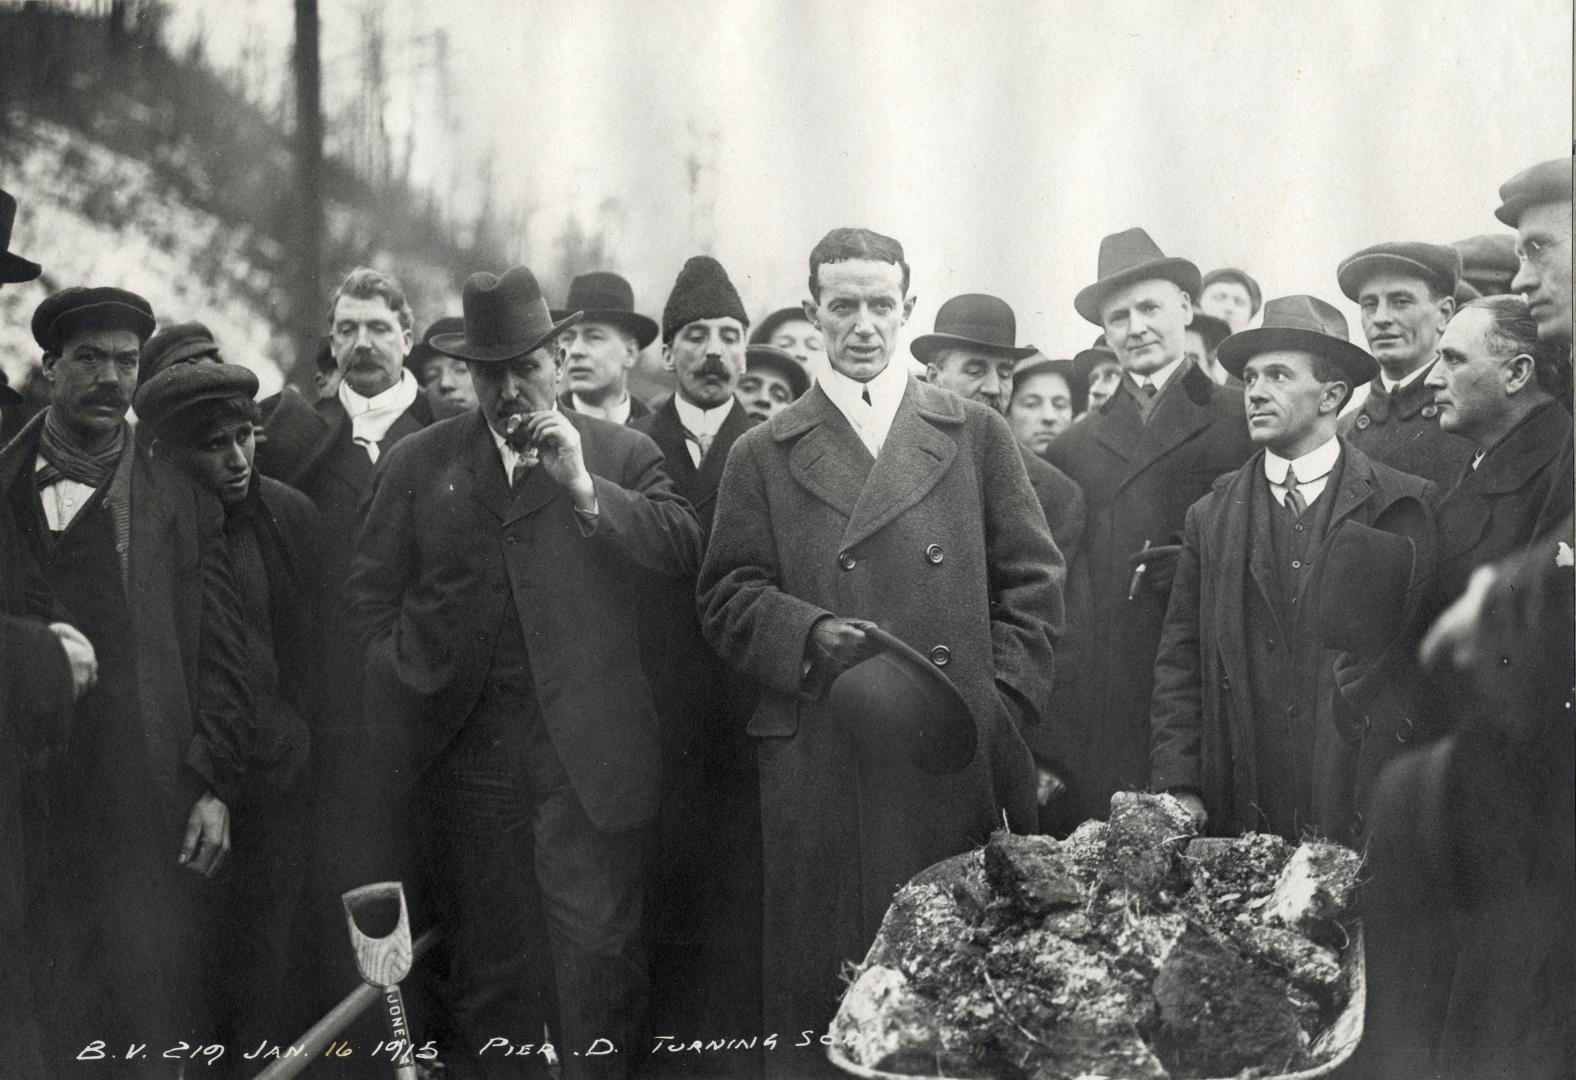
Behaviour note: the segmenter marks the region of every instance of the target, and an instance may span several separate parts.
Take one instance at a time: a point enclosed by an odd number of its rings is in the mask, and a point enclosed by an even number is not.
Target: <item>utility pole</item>
[[[291,381],[310,392],[312,385],[312,358],[326,329],[323,311],[326,299],[322,286],[322,239],[325,217],[323,205],[323,131],[318,0],[295,0],[295,46],[293,52],[296,107],[294,139],[297,181],[291,258],[286,260],[290,268],[290,324],[296,360],[288,375]]]

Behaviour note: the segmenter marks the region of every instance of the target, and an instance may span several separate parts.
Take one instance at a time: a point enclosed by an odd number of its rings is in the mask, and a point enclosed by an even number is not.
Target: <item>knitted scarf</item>
[[[39,445],[39,454],[46,464],[35,473],[37,489],[42,490],[64,479],[70,480],[97,488],[110,478],[120,458],[126,435],[127,426],[123,421],[104,449],[89,454],[77,445],[72,434],[60,419],[57,410],[51,406],[47,411]]]

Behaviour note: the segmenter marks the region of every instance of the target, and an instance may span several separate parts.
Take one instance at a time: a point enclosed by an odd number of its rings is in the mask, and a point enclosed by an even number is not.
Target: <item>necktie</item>
[[[1141,387],[1145,397],[1151,400],[1157,395],[1158,390],[1156,386],[1153,382],[1147,382]]]
[[[521,454],[513,467],[511,477],[511,489],[517,491],[528,475],[532,467],[533,463]]]
[[[1300,518],[1307,507],[1299,488],[1297,477],[1293,468],[1288,466],[1284,483],[1285,488],[1284,505],[1294,518]]]
[[[862,388],[861,399],[865,405],[873,407],[873,404],[867,387]]]
[[[706,456],[713,441],[715,436],[712,434],[699,434],[694,436],[696,442],[699,446],[702,458]]]
[[[378,460],[380,452],[378,444],[374,441],[368,438],[362,437],[353,437],[353,442],[364,449],[370,459],[371,463],[375,465]]]

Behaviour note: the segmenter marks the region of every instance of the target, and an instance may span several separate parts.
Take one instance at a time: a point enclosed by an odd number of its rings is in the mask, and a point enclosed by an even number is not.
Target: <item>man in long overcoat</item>
[[[830,368],[814,390],[737,442],[726,466],[714,529],[697,588],[705,632],[724,658],[758,682],[762,695],[746,730],[756,741],[762,809],[765,876],[765,1030],[778,1039],[767,1068],[793,1077],[828,1068],[815,1040],[826,1029],[841,989],[839,965],[863,956],[896,889],[918,870],[977,844],[1005,821],[1018,832],[1034,829],[1035,769],[1019,728],[1047,717],[1053,645],[1061,633],[1063,568],[1006,423],[995,411],[916,381],[892,360],[898,332],[914,306],[900,244],[866,229],[838,229],[812,251],[807,313],[826,337]],[[827,711],[821,692],[837,674],[873,654],[865,627],[873,622],[915,647],[955,683],[978,725],[978,750],[969,765],[953,775],[932,776],[912,768],[894,747],[889,763],[857,757],[846,723]]]
[[[1146,788],[1150,777],[1149,710],[1154,664],[1186,509],[1208,490],[1217,477],[1238,467],[1251,453],[1241,399],[1184,360],[1185,331],[1199,287],[1198,269],[1187,260],[1165,257],[1142,229],[1131,229],[1102,241],[1098,281],[1080,292],[1074,304],[1081,315],[1100,326],[1123,367],[1123,377],[1113,397],[1051,443],[1043,456],[1077,482],[1084,492],[1089,517],[1083,546],[1089,582],[1088,664],[1081,676],[1088,741],[1081,785],[1086,816],[1105,817],[1114,791]]]

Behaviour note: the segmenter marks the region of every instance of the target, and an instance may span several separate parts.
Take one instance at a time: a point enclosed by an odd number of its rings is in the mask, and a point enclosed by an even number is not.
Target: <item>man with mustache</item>
[[[124,418],[137,380],[141,346],[153,331],[155,319],[146,299],[116,287],[72,287],[45,298],[31,320],[52,402],[0,452],[0,488],[27,547],[56,598],[97,652],[98,679],[75,705],[70,742],[50,759],[42,777],[50,807],[52,846],[39,953],[51,978],[41,997],[52,1017],[50,1055],[60,1069],[93,1040],[159,1043],[209,1032],[204,999],[195,986],[196,908],[204,882],[224,865],[230,849],[230,817],[249,767],[252,705],[242,617],[218,502],[177,470],[139,451]],[[130,1075],[176,1075],[176,1062],[143,1060],[125,1064]]]
[[[1380,370],[1361,404],[1341,419],[1341,434],[1375,460],[1445,486],[1453,484],[1473,454],[1469,441],[1440,427],[1431,391],[1424,385],[1435,363],[1440,336],[1455,309],[1454,295],[1461,264],[1461,254],[1449,246],[1409,242],[1375,244],[1343,260],[1336,273],[1342,292],[1362,309],[1362,327]]]
[[[582,320],[565,330],[560,346],[566,350],[564,390],[559,400],[561,407],[626,425],[649,414],[650,410],[628,392],[628,376],[644,350],[658,335],[657,323],[634,310],[632,288],[622,276],[603,270],[578,275],[571,283],[564,308],[553,312],[555,320],[575,311],[582,312]]]
[[[1319,606],[1321,575],[1341,572],[1330,566],[1335,539],[1354,524],[1360,533],[1410,531],[1424,540],[1432,534],[1431,483],[1376,463],[1337,435],[1337,415],[1353,390],[1378,372],[1374,359],[1347,339],[1345,319],[1334,307],[1311,296],[1290,296],[1266,304],[1262,325],[1227,337],[1219,353],[1221,365],[1244,383],[1249,437],[1260,450],[1189,509],[1154,674],[1152,787],[1181,798],[1201,828],[1226,837],[1252,831],[1277,833],[1293,843],[1309,832],[1349,844],[1360,840],[1363,808],[1359,784],[1370,735],[1379,750],[1392,741],[1379,724],[1354,729],[1339,710],[1335,649]],[[1418,578],[1412,567],[1392,582],[1374,559],[1365,587],[1377,592]]]
[[[437,911],[445,936],[437,961],[456,1039],[445,1059],[456,1078],[548,1075],[541,1054],[482,1053],[490,1038],[538,1044],[552,999],[543,1000],[541,971],[552,971],[563,1035],[559,1053],[567,1078],[631,1075],[644,1048],[636,1044],[649,994],[643,932],[643,868],[659,803],[662,760],[658,722],[640,656],[640,611],[630,579],[639,572],[690,581],[699,562],[701,538],[693,513],[673,491],[656,446],[640,432],[558,408],[555,398],[564,360],[557,341],[577,316],[554,322],[532,272],[520,265],[501,275],[474,273],[463,290],[464,331],[432,338],[435,349],[468,362],[479,397],[478,410],[429,427],[396,445],[379,465],[353,562],[351,606],[368,646],[368,713],[386,720],[372,754],[385,784],[419,789],[431,820],[430,860]],[[545,922],[547,956],[538,945]]]

